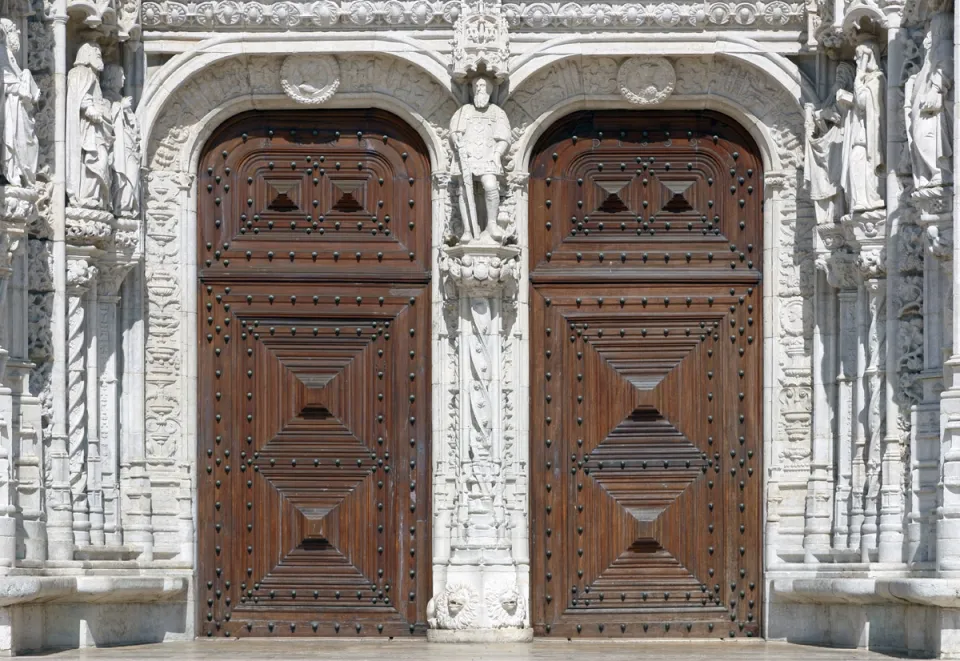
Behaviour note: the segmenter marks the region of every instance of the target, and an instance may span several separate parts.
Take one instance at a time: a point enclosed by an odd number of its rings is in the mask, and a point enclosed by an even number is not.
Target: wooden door
[[[203,155],[198,176],[199,356],[199,496],[198,630],[209,636],[387,636],[423,634],[430,591],[430,371],[430,172],[425,147],[414,131],[389,114],[373,110],[245,114],[220,127]]]
[[[530,170],[531,315],[532,617],[538,635],[573,637],[690,637],[759,635],[761,604],[762,367],[761,350],[762,170],[751,139],[730,121],[711,113],[593,112],[566,117],[539,141]]]

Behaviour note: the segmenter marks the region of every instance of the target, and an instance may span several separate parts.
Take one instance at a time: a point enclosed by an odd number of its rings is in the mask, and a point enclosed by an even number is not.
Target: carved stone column
[[[7,366],[10,355],[10,329],[6,328],[8,309],[7,296],[16,255],[24,250],[26,242],[26,226],[35,214],[37,195],[33,190],[0,185],[0,566],[12,567],[16,560],[17,518],[17,482],[15,442],[14,436],[19,427],[14,419],[13,390],[8,386]]]
[[[77,547],[91,545],[90,527],[90,510],[87,492],[88,482],[87,375],[86,371],[88,324],[87,320],[88,294],[96,283],[97,269],[82,257],[70,257],[67,268],[67,449],[72,510],[72,524],[74,543]]]
[[[856,214],[843,218],[850,245],[859,252],[858,264],[863,282],[861,291],[864,302],[860,309],[865,313],[862,369],[865,400],[861,410],[865,420],[866,444],[863,457],[865,467],[863,492],[864,514],[860,540],[861,559],[865,562],[875,560],[880,538],[880,525],[883,521],[886,534],[884,542],[889,546],[902,544],[902,466],[898,437],[885,434],[887,397],[886,378],[886,332],[887,328],[885,263],[886,253],[886,212],[882,210]]]
[[[446,572],[434,572],[445,584],[434,584],[435,596],[428,608],[430,641],[517,641],[533,639],[526,610],[526,577],[518,574],[527,567],[518,563],[518,553],[525,559],[527,550],[513,549],[513,509],[525,509],[525,498],[518,498],[517,486],[523,466],[513,415],[515,383],[511,368],[516,359],[516,344],[512,335],[516,317],[516,299],[519,274],[519,248],[477,242],[441,249],[440,264],[445,297],[447,331],[456,350],[447,376],[457,375],[450,385],[452,417],[460,422],[448,441],[450,457],[435,469],[453,474],[434,478],[453,487],[443,495],[453,502],[438,503],[437,510],[450,513],[436,523],[447,528],[435,531],[447,563]]]
[[[130,268],[130,263],[100,263],[97,293],[97,304],[98,394],[98,423],[100,446],[100,480],[103,503],[103,533],[105,545],[114,547],[122,545],[122,532],[119,481],[119,437],[120,433],[119,404],[119,366],[118,362],[119,346],[117,311],[120,300],[119,291],[123,280]]]
[[[858,291],[859,282],[855,255],[839,249],[825,263],[826,282],[837,291],[838,308],[835,347],[837,358],[833,367],[837,384],[835,402],[836,436],[831,426],[831,454],[836,457],[836,480],[834,498],[833,545],[834,549],[850,549],[852,533],[855,529],[854,541],[859,541],[859,527],[862,520],[862,505],[856,506],[860,499],[852,497],[856,482],[855,475],[862,466],[862,461],[857,465],[857,458],[862,451],[863,443],[862,434],[856,433],[860,394],[857,385],[857,372],[859,341],[858,328]]]

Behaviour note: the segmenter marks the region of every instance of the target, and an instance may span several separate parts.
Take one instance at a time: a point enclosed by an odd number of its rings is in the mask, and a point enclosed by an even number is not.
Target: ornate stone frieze
[[[278,2],[244,2],[237,0],[182,2],[168,0],[163,2],[144,2],[142,10],[142,22],[145,30],[259,30],[336,28],[353,29],[361,28],[380,29],[386,26],[396,29],[450,29],[463,13],[462,0],[322,0],[318,2],[298,0],[282,0]],[[543,2],[504,3],[500,13],[512,31],[538,31],[565,30],[578,27],[609,30],[714,29],[762,28],[771,30],[802,29],[806,26],[807,12],[804,3],[775,0],[771,2],[620,2],[583,4]]]
[[[284,59],[280,72],[283,91],[294,101],[307,105],[321,105],[333,96],[340,84],[340,69],[335,57],[323,55],[291,55]]]
[[[618,73],[617,80],[621,95],[628,101],[637,105],[654,105],[664,102],[672,93],[676,85],[676,74],[670,61],[662,57],[635,57],[626,60],[621,64]]]

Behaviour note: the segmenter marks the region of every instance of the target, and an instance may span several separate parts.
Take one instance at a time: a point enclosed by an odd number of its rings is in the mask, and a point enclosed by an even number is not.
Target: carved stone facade
[[[531,639],[530,565],[529,456],[530,341],[527,179],[537,140],[557,121],[576,110],[713,109],[747,129],[763,158],[764,270],[764,485],[764,632],[766,637],[960,659],[960,343],[953,235],[957,214],[954,158],[958,148],[953,7],[939,0],[896,2],[670,2],[552,3],[457,0],[213,1],[52,0],[0,17],[0,564],[0,652],[59,646],[70,640],[85,645],[194,637],[207,577],[197,576],[197,175],[204,143],[225,120],[247,110],[375,107],[394,113],[416,129],[429,151],[432,171],[432,586],[429,639],[459,641]],[[120,609],[130,626],[112,627]]]

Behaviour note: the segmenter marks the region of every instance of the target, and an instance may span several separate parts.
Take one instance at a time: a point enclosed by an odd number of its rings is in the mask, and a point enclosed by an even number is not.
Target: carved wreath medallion
[[[618,85],[622,96],[630,102],[639,105],[652,105],[664,102],[672,93],[676,85],[676,76],[674,68],[670,61],[661,57],[635,57],[627,60],[620,66],[618,74]]]
[[[319,105],[329,100],[335,93],[341,83],[339,65],[335,57],[327,55],[304,55],[289,55],[284,61],[281,68],[281,86],[288,96],[299,103],[311,105]]]

